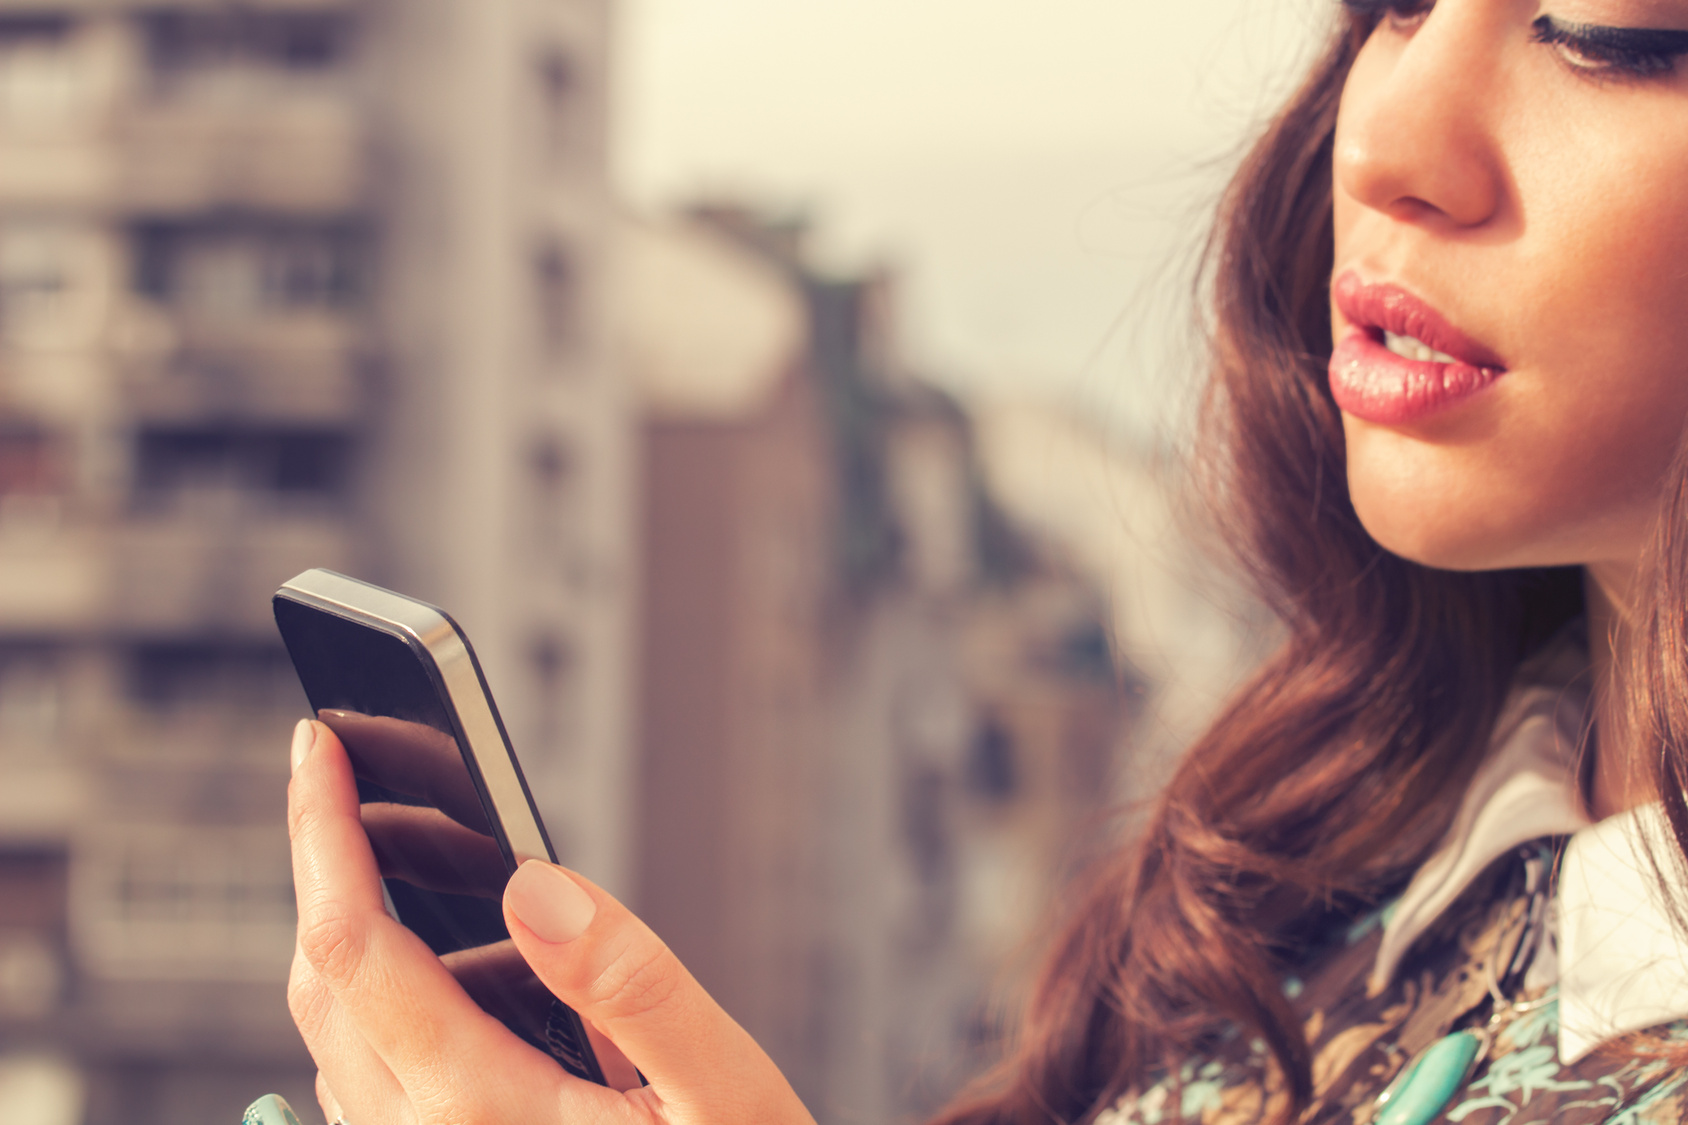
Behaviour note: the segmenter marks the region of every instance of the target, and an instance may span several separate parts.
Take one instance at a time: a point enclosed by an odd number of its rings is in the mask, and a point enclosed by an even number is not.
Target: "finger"
[[[492,834],[484,809],[463,762],[462,752],[453,737],[426,725],[384,716],[371,716],[349,711],[324,709],[317,715],[340,739],[354,765],[356,775],[389,790],[425,800],[465,826],[484,835]]]
[[[299,947],[303,958],[370,1049],[385,1064],[422,1121],[436,1111],[443,1119],[465,1119],[464,1106],[475,1105],[488,1120],[518,1120],[531,1114],[531,1107],[516,1100],[547,1087],[552,1100],[568,1099],[581,1123],[600,1118],[616,1095],[570,1076],[546,1055],[528,1045],[477,1006],[423,942],[386,913],[376,861],[361,826],[355,780],[340,741],[326,726],[313,722],[314,742],[295,766],[289,789],[289,817],[299,909]],[[324,1067],[337,1092],[356,1115],[363,1111],[333,1065]]]
[[[288,789],[288,822],[292,853],[295,887],[301,921],[318,905],[385,911],[379,873],[361,823],[359,798],[343,749],[334,733],[321,723],[307,721],[295,735],[293,772]]]
[[[427,1073],[427,1058],[447,1058],[447,1026],[484,1019],[452,981],[430,949],[386,913],[378,868],[361,824],[355,782],[339,739],[321,723],[312,723],[315,742],[295,767],[289,786],[289,820],[299,918],[299,957],[322,992],[320,1024],[330,1012],[338,1015],[406,1090],[413,1072]],[[316,1058],[342,1095],[353,1097],[334,1060],[325,1054]],[[428,995],[434,1010],[424,1010],[418,996]]]
[[[360,818],[383,878],[395,878],[421,888],[451,894],[488,898],[497,896],[507,878],[507,865],[494,839],[471,830],[434,808],[376,802],[362,804]]]
[[[654,933],[612,897],[583,878],[550,864],[530,859],[512,876],[504,895],[505,916],[514,941],[528,963],[551,990],[611,1039],[650,1081],[655,1094],[676,1116],[693,1113],[697,1119],[778,1123],[811,1121],[784,1077],[751,1038],[709,996]]]
[[[290,1011],[311,1055],[319,1067],[317,1090],[328,1122],[334,1123],[343,1114],[337,1099],[332,1106],[322,1096],[334,1086],[345,1093],[349,1102],[358,1108],[356,1116],[361,1125],[382,1125],[387,1122],[406,1123],[413,1120],[405,1093],[384,1062],[376,1056],[296,947],[287,993]]]
[[[325,1121],[331,1125],[345,1125],[343,1112],[326,1081],[320,1069],[317,1074],[315,1086],[318,1101],[324,1115]]]

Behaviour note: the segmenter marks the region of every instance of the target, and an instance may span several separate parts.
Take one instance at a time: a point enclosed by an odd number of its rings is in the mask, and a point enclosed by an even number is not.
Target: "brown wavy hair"
[[[937,1119],[939,1125],[1024,1125],[1081,1122],[1237,1029],[1268,1044],[1281,1090],[1276,1117],[1293,1121],[1312,1093],[1310,1048],[1279,982],[1310,934],[1396,890],[1446,830],[1521,661],[1582,609],[1580,573],[1572,568],[1461,573],[1430,569],[1385,552],[1362,528],[1347,494],[1341,417],[1329,394],[1332,148],[1338,103],[1350,66],[1375,19],[1349,11],[1312,73],[1248,155],[1222,201],[1208,256],[1206,289],[1211,295],[1212,370],[1198,450],[1221,530],[1262,597],[1285,625],[1284,641],[1183,758],[1139,838],[1102,864],[1049,957],[1010,1055],[979,1087]],[[1679,833],[1688,839],[1688,803],[1670,807]],[[1688,750],[1688,720],[1672,728]],[[1681,615],[1665,624],[1688,637]]]

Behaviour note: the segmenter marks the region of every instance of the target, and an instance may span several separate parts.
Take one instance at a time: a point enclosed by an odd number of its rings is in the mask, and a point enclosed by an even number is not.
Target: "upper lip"
[[[1504,364],[1492,351],[1454,326],[1432,306],[1406,289],[1394,284],[1365,282],[1351,269],[1338,276],[1332,286],[1333,300],[1347,321],[1362,329],[1386,331],[1395,335],[1411,337],[1459,362],[1481,367],[1505,370]]]

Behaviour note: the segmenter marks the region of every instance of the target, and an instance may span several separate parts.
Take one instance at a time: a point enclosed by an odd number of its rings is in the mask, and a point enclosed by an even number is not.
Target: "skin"
[[[1628,588],[1656,506],[1661,478],[1688,418],[1688,267],[1688,211],[1679,198],[1688,170],[1688,65],[1663,78],[1632,80],[1591,73],[1556,47],[1531,42],[1530,22],[1545,11],[1564,20],[1624,26],[1688,28],[1688,0],[1493,0],[1439,0],[1426,15],[1385,21],[1363,48],[1344,93],[1335,152],[1336,269],[1407,287],[1501,357],[1509,372],[1486,392],[1414,425],[1384,427],[1345,417],[1350,489],[1363,522],[1384,547],[1434,566],[1459,569],[1568,564],[1586,567],[1598,697],[1611,697],[1610,633],[1624,624]],[[603,891],[568,873],[594,904],[590,923],[572,940],[545,942],[504,904],[515,947],[547,986],[617,1045],[651,1082],[625,1094],[574,1080],[479,1009],[420,941],[387,916],[346,753],[330,728],[313,722],[296,755],[288,808],[301,925],[288,996],[295,1020],[317,1064],[324,1114],[360,1125],[467,1125],[632,1123],[802,1125],[813,1122],[768,1057],[707,995],[649,929]],[[1603,744],[1590,794],[1600,815],[1644,799],[1628,778],[1614,726],[1602,718]]]
[[[755,1122],[771,1125],[812,1125],[812,1120],[772,1061],[705,992],[656,936],[613,898],[578,875],[566,873],[592,900],[591,920],[572,941],[546,942],[514,915],[507,892],[505,915],[516,948],[546,986],[617,1044],[651,1084],[623,1093],[574,1079],[479,1008],[426,945],[385,913],[377,863],[361,826],[354,774],[341,742],[326,725],[313,721],[295,743],[288,816],[301,924],[287,995],[293,1016],[319,1068],[318,1093],[327,1121],[343,1117],[354,1125],[502,1125],[514,1122],[583,1125],[708,1125]]]
[[[1408,288],[1501,358],[1509,372],[1483,393],[1411,425],[1383,426],[1344,415],[1350,491],[1361,520],[1381,545],[1436,568],[1471,569],[1577,564],[1585,567],[1601,742],[1588,803],[1598,817],[1643,801],[1610,700],[1617,697],[1609,639],[1623,627],[1636,564],[1656,514],[1662,480],[1688,420],[1688,269],[1688,213],[1679,192],[1688,174],[1688,64],[1647,79],[1599,70],[1573,49],[1532,41],[1531,22],[1544,13],[1572,22],[1644,28],[1688,28],[1688,4],[1677,0],[1442,0],[1427,10],[1384,17],[1360,52],[1343,93],[1334,156],[1335,267]],[[1350,326],[1332,309],[1338,339]]]

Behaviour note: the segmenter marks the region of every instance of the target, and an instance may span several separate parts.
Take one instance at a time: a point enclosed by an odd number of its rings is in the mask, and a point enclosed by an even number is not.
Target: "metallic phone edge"
[[[518,865],[530,858],[556,862],[515,763],[514,752],[500,728],[467,643],[453,622],[441,610],[376,586],[321,568],[308,570],[287,581],[277,592],[320,607],[399,630],[411,636],[433,659],[469,744],[484,784]]]

